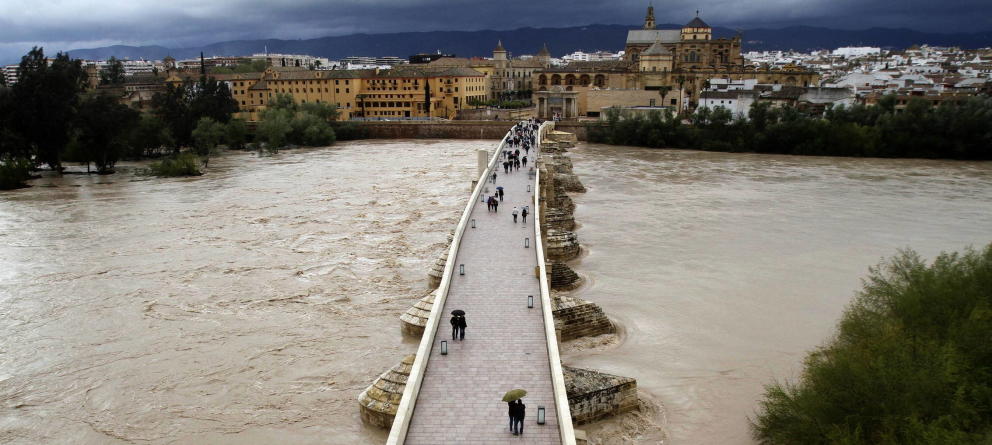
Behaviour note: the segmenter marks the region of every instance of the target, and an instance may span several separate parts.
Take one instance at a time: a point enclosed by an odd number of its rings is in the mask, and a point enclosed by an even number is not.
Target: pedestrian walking
[[[510,165],[509,161],[504,161],[503,164],[504,169],[504,173],[507,174],[509,173],[509,165]]]
[[[460,327],[459,315],[453,315],[450,320],[450,323],[452,327],[452,340],[457,340]]]
[[[501,201],[503,200],[504,192],[503,188],[501,187],[497,189],[497,193],[499,197],[499,201]]]
[[[522,159],[522,163],[525,168],[527,164],[527,156],[523,156]]]
[[[492,183],[495,184],[496,182],[497,176],[497,172],[494,171],[492,175]]]
[[[518,213],[518,209],[517,207],[513,207],[512,211],[512,215],[514,223],[518,222],[517,221]]]
[[[524,430],[524,422],[526,415],[526,405],[519,398],[514,405],[514,413],[513,418],[514,422],[513,435],[522,435]]]
[[[528,214],[528,210],[526,206],[521,210],[522,222],[525,223],[526,223],[526,218]]]
[[[493,210],[495,213],[499,213],[498,212],[499,201],[498,201],[494,199],[493,204]]]
[[[487,212],[492,212],[493,208],[493,197],[491,196],[486,200],[487,206]]]
[[[459,340],[464,340],[465,336],[465,330],[467,326],[467,324],[466,319],[464,315],[458,317],[458,322]]]
[[[509,428],[512,434],[514,430],[514,426],[515,408],[516,401],[507,402],[508,406]]]

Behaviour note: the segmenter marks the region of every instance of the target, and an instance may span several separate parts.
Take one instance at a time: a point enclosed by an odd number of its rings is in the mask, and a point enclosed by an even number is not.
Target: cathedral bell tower
[[[649,30],[655,29],[656,25],[654,14],[653,4],[648,6],[647,10],[647,14],[645,20],[644,29]]]

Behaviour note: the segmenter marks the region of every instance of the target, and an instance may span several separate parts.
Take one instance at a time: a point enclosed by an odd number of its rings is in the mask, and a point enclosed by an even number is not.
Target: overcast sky
[[[642,24],[647,1],[613,0],[107,0],[0,0],[0,62],[16,60],[34,45],[44,45],[46,52],[120,44],[180,47],[237,39],[281,38],[292,39],[356,33],[384,33],[402,31],[512,29],[520,27],[556,27],[592,24]],[[694,16],[696,8],[710,25],[737,28],[780,27],[799,24],[847,29],[878,27],[901,27],[934,32],[992,31],[992,0],[659,0],[655,2],[657,23],[685,23]]]

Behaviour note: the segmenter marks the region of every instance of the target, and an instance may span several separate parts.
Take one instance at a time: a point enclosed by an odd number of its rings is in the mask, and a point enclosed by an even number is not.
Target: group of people
[[[499,187],[493,195],[488,197],[487,202],[487,207],[489,212],[498,212],[499,203],[503,200],[504,192],[502,187]]]
[[[519,399],[507,403],[509,406],[508,410],[510,431],[515,435],[522,435],[524,427],[523,426],[526,410],[526,405]]]
[[[465,333],[465,329],[467,326],[466,320],[464,315],[453,315],[450,321],[452,328],[452,340],[464,340]]]
[[[517,221],[518,214],[522,216],[522,222],[526,224],[526,218],[529,212],[529,206],[521,206],[518,212],[518,207],[514,207],[511,212],[513,219],[514,223],[518,222]]]
[[[527,156],[520,157],[520,150],[516,149],[515,151],[503,150],[504,159],[505,159],[503,163],[504,173],[509,173],[515,170],[519,170],[522,166],[526,169],[527,161]]]

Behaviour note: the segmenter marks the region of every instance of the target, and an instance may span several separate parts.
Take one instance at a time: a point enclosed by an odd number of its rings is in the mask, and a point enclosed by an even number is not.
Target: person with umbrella
[[[513,435],[519,435],[523,434],[523,423],[525,416],[525,405],[521,400],[527,393],[527,391],[522,389],[514,389],[506,393],[502,400],[508,403],[509,407],[508,412],[510,419],[510,428]]]
[[[465,330],[467,324],[464,316],[465,312],[462,310],[454,310],[451,314],[453,315],[450,321],[452,328],[452,340],[464,340]]]
[[[504,188],[502,186],[498,186],[496,187],[498,196],[499,196],[499,200],[502,201],[503,199],[504,192]]]

